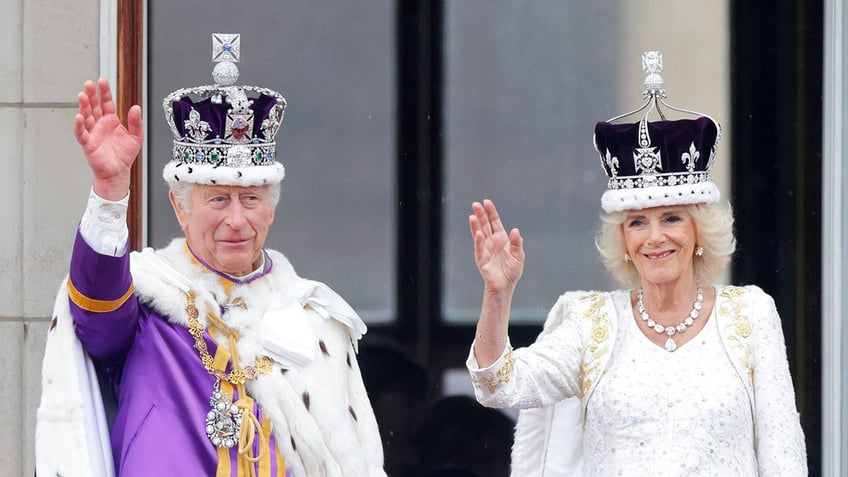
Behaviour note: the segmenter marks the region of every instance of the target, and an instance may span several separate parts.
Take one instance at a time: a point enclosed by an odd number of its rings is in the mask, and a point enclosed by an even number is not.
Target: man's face
[[[199,185],[195,185],[190,197],[188,210],[184,210],[171,191],[170,198],[178,220],[184,232],[188,245],[197,256],[218,271],[234,276],[243,276],[256,269],[261,261],[261,252],[269,230],[274,218],[275,205],[270,202],[268,186],[252,187]]]

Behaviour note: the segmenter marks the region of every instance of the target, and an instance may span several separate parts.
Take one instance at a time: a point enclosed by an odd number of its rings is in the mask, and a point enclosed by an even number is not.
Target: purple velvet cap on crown
[[[192,109],[197,110],[202,120],[207,122],[210,129],[203,139],[210,141],[216,138],[223,138],[227,136],[227,115],[231,108],[230,104],[215,103],[209,98],[194,102],[189,96],[185,96],[172,103],[175,126],[181,137],[187,137],[187,124],[190,120],[190,113]],[[261,93],[257,98],[253,99],[249,108],[253,114],[252,131],[244,133],[251,137],[261,137],[266,140],[273,140],[273,138],[264,138],[264,133],[261,129],[263,121],[268,118],[270,111],[277,103],[277,99]]]
[[[602,196],[602,207],[607,212],[642,209],[659,206],[718,202],[721,193],[708,175],[714,163],[716,149],[720,136],[720,126],[708,116],[695,119],[667,120],[651,122],[645,120],[635,123],[624,124],[596,123],[594,141],[604,170],[609,177],[608,189]]]

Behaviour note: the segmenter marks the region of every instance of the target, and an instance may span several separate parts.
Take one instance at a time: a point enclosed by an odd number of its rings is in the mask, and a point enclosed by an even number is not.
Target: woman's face
[[[687,274],[694,276],[693,260],[696,243],[696,225],[686,206],[664,206],[628,212],[622,227],[626,249],[643,282],[659,285],[676,281]]]

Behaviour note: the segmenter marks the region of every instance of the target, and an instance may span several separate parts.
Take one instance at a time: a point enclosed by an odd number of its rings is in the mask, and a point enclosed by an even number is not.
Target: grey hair
[[[169,183],[170,191],[173,193],[175,200],[181,209],[187,212],[190,210],[190,201],[191,195],[194,189],[194,183],[180,181],[177,181]]]
[[[170,190],[174,195],[177,202],[181,209],[187,212],[190,211],[192,193],[196,184],[182,181],[174,181],[169,184]],[[279,201],[281,193],[281,182],[277,182],[267,185],[268,197],[271,204],[272,208],[276,207]]]
[[[703,283],[711,283],[722,273],[729,263],[736,248],[736,241],[733,231],[734,220],[730,204],[693,204],[685,206],[693,219],[696,229],[696,246],[703,247],[704,253],[694,261],[695,278]],[[640,286],[640,275],[633,264],[624,260],[626,249],[622,226],[629,212],[623,211],[601,215],[601,228],[595,239],[595,245],[606,268],[616,280],[625,285]]]

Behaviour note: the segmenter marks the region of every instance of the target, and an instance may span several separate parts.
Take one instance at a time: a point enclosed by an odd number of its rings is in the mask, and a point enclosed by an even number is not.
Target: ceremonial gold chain
[[[236,365],[236,359],[233,363],[233,368],[228,374],[223,370],[216,369],[214,366],[214,358],[209,354],[207,346],[203,336],[205,329],[198,321],[199,312],[194,302],[194,295],[190,293],[187,299],[186,311],[188,315],[188,328],[189,332],[195,339],[195,346],[199,352],[201,360],[206,370],[217,378],[228,382],[234,385],[239,385],[243,384],[247,381],[255,379],[260,375],[267,374],[272,370],[272,360],[266,356],[256,356],[254,365],[241,368]],[[229,333],[236,333],[233,329]],[[235,354],[235,349],[231,351]]]

